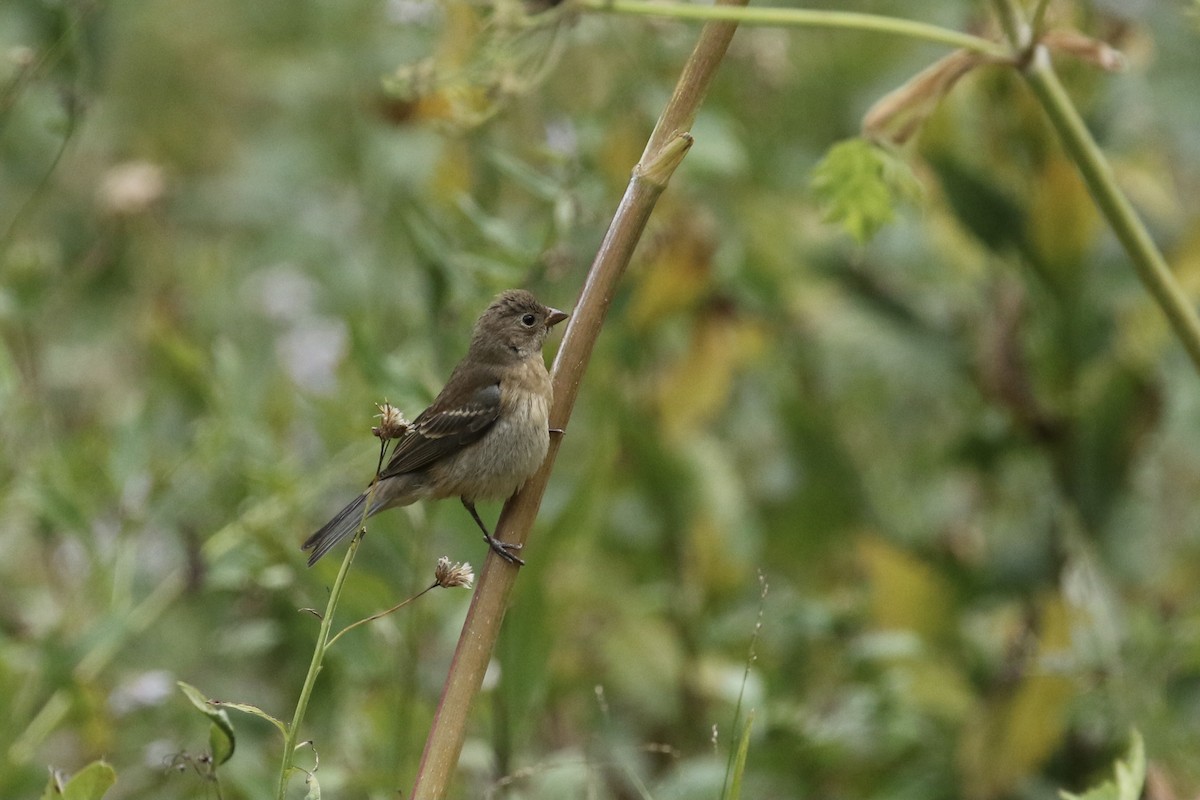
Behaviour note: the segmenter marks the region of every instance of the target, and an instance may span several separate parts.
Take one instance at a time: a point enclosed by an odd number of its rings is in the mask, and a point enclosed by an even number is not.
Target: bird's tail
[[[307,564],[311,567],[331,549],[361,526],[364,518],[363,510],[368,494],[364,492],[342,509],[328,522],[305,541],[301,549],[311,551]],[[370,510],[368,516],[381,509],[377,502]]]

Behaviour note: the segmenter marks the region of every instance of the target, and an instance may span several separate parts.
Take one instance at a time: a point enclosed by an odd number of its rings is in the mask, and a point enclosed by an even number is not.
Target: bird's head
[[[542,304],[530,292],[523,290],[509,290],[499,294],[475,323],[471,345],[471,350],[478,355],[503,363],[520,360],[540,351],[551,328],[568,317],[566,313]]]

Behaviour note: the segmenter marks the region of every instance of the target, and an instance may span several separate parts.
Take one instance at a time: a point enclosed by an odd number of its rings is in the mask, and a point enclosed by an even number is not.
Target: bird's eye
[[[531,327],[535,324],[536,320],[535,314],[530,313],[526,313],[521,319],[522,324],[527,327]]]

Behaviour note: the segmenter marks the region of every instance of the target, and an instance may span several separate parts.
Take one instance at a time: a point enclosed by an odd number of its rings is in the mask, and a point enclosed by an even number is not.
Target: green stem
[[[647,0],[576,0],[571,7],[597,12],[663,17],[693,21],[730,21],[748,25],[760,25],[784,27],[819,27],[876,32],[924,40],[1002,58],[1010,56],[1008,48],[984,38],[921,22],[863,13],[787,8],[746,7],[723,5],[702,5],[678,2],[651,2]]]
[[[1046,12],[1048,11],[1049,0],[1038,0],[1031,18],[1030,27],[1034,38],[1039,37],[1044,29]]]
[[[1091,134],[1054,70],[1048,49],[1034,40],[1022,8],[1016,0],[993,0],[993,5],[1013,48],[1028,52],[1029,57],[1022,60],[1024,77],[1058,133],[1068,154],[1074,162],[1096,203],[1128,255],[1140,280],[1161,308],[1196,369],[1200,372],[1200,319],[1193,304],[1180,286],[1137,212],[1120,188],[1105,155]],[[1046,4],[1040,1],[1035,9],[1035,26],[1041,26]]]
[[[1139,278],[1164,312],[1196,368],[1200,372],[1200,320],[1194,306],[1178,283],[1138,214],[1120,188],[1102,151],[1091,135],[1053,68],[1046,47],[1037,46],[1024,72],[1024,76],[1062,139],[1064,147],[1078,168],[1095,201],[1132,261]]]
[[[329,639],[325,645],[326,650],[331,649],[340,638],[351,630],[389,615],[415,601],[439,585],[436,581],[418,593],[387,609],[357,621],[348,625]]]
[[[354,536],[331,589],[325,611],[322,617],[317,640],[308,671],[291,722],[287,728],[281,762],[277,795],[277,800],[285,800],[287,785],[300,728],[325,654],[330,646],[329,636],[337,604],[347,576],[361,539],[361,533]],[[365,508],[370,509],[371,498],[369,497]]]
[[[1012,0],[992,0],[992,5],[997,19],[1011,45],[1019,51],[1024,50],[1028,45],[1028,27],[1025,23],[1022,9]]]

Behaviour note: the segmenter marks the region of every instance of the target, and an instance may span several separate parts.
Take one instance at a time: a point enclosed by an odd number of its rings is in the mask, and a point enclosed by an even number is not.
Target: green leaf
[[[100,800],[116,781],[116,774],[112,767],[103,761],[97,761],[88,765],[73,776],[64,784],[61,776],[57,774],[52,775],[42,795],[42,800]]]
[[[1004,254],[1015,248],[1020,253],[1028,253],[1026,212],[1020,201],[1009,193],[991,176],[947,154],[929,156],[928,161],[937,174],[946,201],[956,218],[968,231],[993,252]]]
[[[1130,746],[1125,759],[1115,761],[1115,781],[1109,780],[1079,795],[1060,790],[1060,797],[1064,800],[1138,800],[1141,795],[1146,775],[1146,762],[1143,738],[1137,730],[1132,731]]]
[[[742,780],[747,760],[751,734],[755,715],[753,709],[747,715],[746,722],[741,735],[733,768],[729,796],[729,800],[739,800],[741,796]]]
[[[226,712],[216,707],[206,696],[193,686],[179,680],[178,685],[190,702],[213,722],[209,732],[210,746],[214,766],[219,766],[231,758],[235,749],[235,735],[233,727]]]
[[[271,715],[255,705],[212,700],[211,699],[210,703],[221,708],[227,708],[239,711],[265,720],[271,723],[286,737],[287,733],[287,725],[281,720]]]
[[[860,138],[841,141],[833,146],[814,170],[810,186],[822,208],[824,221],[841,225],[857,242],[864,243],[894,218],[896,206],[902,201],[914,201],[921,196],[920,184],[906,163],[888,151]]]

